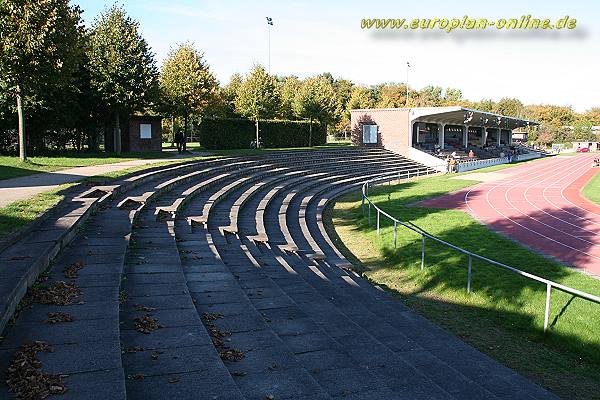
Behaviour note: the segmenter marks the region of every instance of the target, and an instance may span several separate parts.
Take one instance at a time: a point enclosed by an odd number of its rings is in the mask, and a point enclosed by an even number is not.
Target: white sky
[[[525,103],[548,103],[573,106],[578,112],[600,104],[600,82],[598,71],[600,67],[600,30],[595,24],[600,23],[600,3],[580,0],[562,1],[527,0],[485,1],[400,0],[380,1],[259,1],[127,0],[124,5],[130,16],[139,21],[143,34],[161,62],[172,44],[191,40],[202,51],[216,76],[225,84],[234,72],[246,73],[254,63],[268,64],[268,39],[266,15],[274,19],[271,38],[271,72],[281,75],[295,74],[301,78],[324,72],[368,85],[391,81],[403,83],[406,79],[406,60],[411,62],[409,85],[418,88],[428,85],[460,88],[467,99],[517,97]],[[515,32],[496,31],[474,32],[379,32],[360,29],[360,18],[460,18],[464,15],[479,18],[518,18],[524,14],[556,20],[567,15],[577,19],[577,29],[573,31]],[[73,1],[83,8],[85,22],[90,24],[99,12],[114,1],[97,0]]]

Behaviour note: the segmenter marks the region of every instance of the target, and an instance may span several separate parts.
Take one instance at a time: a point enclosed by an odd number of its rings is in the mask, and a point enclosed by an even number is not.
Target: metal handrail
[[[394,248],[397,248],[397,227],[400,225],[420,235],[422,239],[421,244],[421,270],[423,270],[425,265],[425,237],[446,246],[468,256],[468,266],[467,293],[471,292],[472,259],[474,258],[505,269],[524,277],[537,281],[546,285],[546,299],[544,321],[544,332],[546,332],[548,327],[550,308],[550,298],[552,288],[595,303],[600,304],[600,297],[561,284],[539,276],[502,263],[481,255],[472,252],[447,242],[424,231],[417,226],[411,223],[406,223],[394,217],[388,213],[382,210],[368,197],[370,185],[375,183],[384,181],[389,179],[386,177],[370,179],[362,185],[362,208],[364,216],[365,202],[368,208],[368,221],[371,226],[371,208],[373,207],[377,213],[377,234],[380,235],[380,216],[388,217],[394,224]],[[421,176],[420,169],[413,171],[413,177],[417,176]],[[410,179],[410,173],[405,177]]]

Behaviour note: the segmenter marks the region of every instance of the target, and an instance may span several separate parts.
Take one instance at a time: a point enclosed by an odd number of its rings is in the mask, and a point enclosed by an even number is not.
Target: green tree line
[[[105,9],[88,29],[83,25],[80,8],[65,0],[1,0],[0,8],[0,153],[19,153],[23,160],[30,153],[42,153],[47,150],[68,148],[98,150],[103,143],[107,150],[121,151],[120,131],[127,128],[128,117],[136,113],[166,116],[166,133],[179,129],[188,136],[203,117],[247,118],[255,122],[257,142],[262,119],[303,120],[325,124],[330,133],[336,135],[350,131],[350,109],[380,107],[423,107],[456,105],[542,122],[541,128],[531,132],[530,138],[542,143],[596,139],[591,126],[600,125],[600,107],[578,114],[570,107],[551,105],[525,105],[516,98],[503,98],[496,102],[490,99],[475,102],[464,99],[460,89],[429,86],[419,89],[392,82],[370,86],[360,85],[327,72],[303,79],[293,76],[270,75],[261,65],[256,65],[246,75],[234,74],[226,85],[220,85],[203,54],[193,43],[186,42],[174,45],[159,68],[149,45],[140,33],[139,24],[118,5]]]

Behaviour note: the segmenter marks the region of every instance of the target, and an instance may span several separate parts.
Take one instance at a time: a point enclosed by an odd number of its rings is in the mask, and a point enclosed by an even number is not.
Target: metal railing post
[[[370,227],[371,224],[371,203],[369,200],[368,205],[368,223]]]
[[[361,207],[363,215],[364,217],[364,213],[365,199],[364,189],[363,187],[362,196],[362,202]]]
[[[397,221],[394,221],[394,247],[396,250],[397,246]]]
[[[551,287],[552,287],[550,283],[547,283],[546,294],[545,312],[544,323],[544,332],[548,331],[547,330],[549,320],[550,306]]]
[[[378,207],[377,210],[377,234],[380,235],[380,212]]]
[[[421,253],[421,270],[425,269],[424,268],[425,247],[425,237],[426,236],[422,235]]]
[[[469,255],[468,260],[468,276],[467,289],[467,293],[470,293],[471,291],[471,284],[472,266],[472,257],[473,256]]]

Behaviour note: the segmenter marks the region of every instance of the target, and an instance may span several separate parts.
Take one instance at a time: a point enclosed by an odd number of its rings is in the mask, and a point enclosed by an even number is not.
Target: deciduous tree
[[[443,101],[444,105],[448,106],[459,105],[463,99],[462,98],[462,92],[460,89],[452,88],[447,88],[444,92],[444,96]]]
[[[515,98],[502,98],[495,106],[494,111],[495,113],[507,116],[519,118],[522,117],[523,113],[524,107],[523,103],[519,100]]]
[[[149,46],[139,31],[139,24],[128,16],[123,8],[115,5],[101,14],[94,22],[90,38],[89,55],[90,63],[91,83],[100,95],[108,111],[114,120],[113,142],[113,151],[121,152],[121,117],[128,117],[133,111],[140,111],[156,102],[158,91],[158,72],[154,58]]]
[[[217,98],[218,82],[210,70],[201,53],[195,49],[192,43],[183,43],[170,50],[162,66],[159,82],[160,82],[161,95],[166,108],[171,116],[184,118],[184,135],[187,135],[188,127],[188,118],[192,115],[198,117],[202,117],[210,104],[215,102]]]
[[[262,66],[256,65],[250,73],[244,80],[238,89],[236,100],[236,110],[242,115],[255,121],[256,131],[256,145],[259,146],[259,119],[275,117],[280,105],[280,96],[278,91],[276,78],[268,74]]]
[[[27,159],[26,148],[25,114],[39,100],[37,94],[53,90],[62,85],[68,85],[81,60],[82,48],[83,28],[80,17],[82,11],[76,6],[70,6],[68,0],[1,0],[0,5],[0,75],[4,81],[3,85],[14,97],[18,115],[19,155],[21,160]]]
[[[240,74],[236,73],[231,76],[229,83],[222,88],[221,93],[224,102],[226,106],[226,112],[227,116],[231,117],[235,115],[235,104],[238,90],[241,85],[243,81],[243,77]]]
[[[299,118],[305,118],[309,120],[309,146],[312,146],[312,124],[315,119],[324,125],[334,120],[337,107],[337,99],[332,85],[326,77],[320,76],[316,76],[305,80],[294,98],[293,106],[294,112]]]
[[[352,90],[350,98],[347,104],[347,110],[356,109],[364,109],[371,108],[375,106],[375,100],[371,89],[367,87],[363,86],[355,86]]]
[[[281,107],[280,114],[282,118],[291,120],[295,117],[293,106],[294,99],[300,88],[302,84],[299,79],[295,76],[289,76],[284,79],[280,89],[281,99]]]

